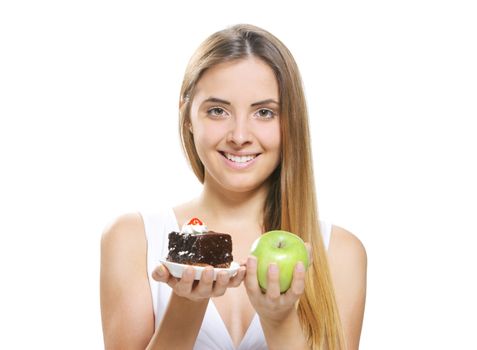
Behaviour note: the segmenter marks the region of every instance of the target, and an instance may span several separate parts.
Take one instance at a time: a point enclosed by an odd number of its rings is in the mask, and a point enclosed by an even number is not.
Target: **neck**
[[[216,186],[205,178],[203,191],[197,201],[199,207],[206,209],[210,216],[209,220],[218,221],[222,221],[225,217],[230,224],[236,223],[241,225],[246,222],[255,224],[262,227],[263,223],[263,210],[266,198],[269,188],[268,184],[264,184],[258,188],[247,192],[236,192],[228,191],[220,186]]]

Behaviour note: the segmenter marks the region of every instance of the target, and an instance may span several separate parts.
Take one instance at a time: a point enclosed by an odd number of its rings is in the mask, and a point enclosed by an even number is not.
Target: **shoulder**
[[[129,214],[124,214],[118,217],[108,224],[103,231],[101,241],[101,245],[106,248],[110,246],[115,246],[119,244],[126,244],[140,241],[145,239],[144,230],[144,225],[142,217],[139,213],[127,213]]]
[[[143,220],[141,214],[137,212],[138,213],[128,213],[120,215],[109,223],[108,223],[103,232],[102,239],[106,238],[107,239],[114,236],[127,234],[127,233],[132,231],[136,231],[143,228]]]
[[[355,235],[341,227],[337,226],[333,226],[328,253],[328,257],[330,269],[338,294],[341,287],[350,290],[348,287],[353,285],[358,288],[362,288],[365,284],[367,265],[367,254],[364,246],[360,240]]]
[[[367,254],[364,246],[360,240],[355,235],[341,227],[333,225],[332,228],[329,248],[328,253],[330,260],[335,260],[337,259],[341,261],[341,263],[348,262],[363,264],[367,264]]]
[[[355,235],[344,229],[337,226],[333,226],[328,255],[329,265],[335,291],[336,300],[340,314],[346,339],[351,349],[358,348],[359,341],[363,320],[366,294],[367,254],[363,244]]]
[[[101,240],[101,278],[103,282],[115,284],[124,282],[123,277],[133,278],[136,276],[145,274],[146,268],[147,243],[144,232],[144,227],[140,213],[123,214],[113,221],[104,229]]]

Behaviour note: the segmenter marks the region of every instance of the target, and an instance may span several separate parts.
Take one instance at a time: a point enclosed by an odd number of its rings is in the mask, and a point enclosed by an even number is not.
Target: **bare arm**
[[[334,226],[329,248],[328,255],[331,273],[335,290],[335,294],[347,344],[349,350],[358,350],[364,314],[366,291],[367,256],[364,247],[357,237],[342,228]]]
[[[147,247],[142,220],[139,214],[127,214],[119,218],[103,232],[101,244],[101,266],[100,287],[101,307],[104,341],[106,349],[139,349],[144,350],[148,344],[154,332],[154,320],[153,309],[147,273],[146,252]]]
[[[158,328],[147,350],[158,349],[192,349],[196,341],[207,307],[210,297],[215,297],[223,295],[228,287],[237,287],[241,282],[245,273],[245,268],[241,267],[236,275],[231,278],[228,274],[223,271],[219,272],[217,276],[217,280],[213,281],[213,267],[206,267],[201,275],[200,281],[194,281],[195,271],[190,267],[186,268],[180,279],[171,276],[168,271],[164,266],[160,265],[152,272],[152,277],[159,282],[167,283],[173,290],[166,311]]]
[[[267,276],[267,283],[268,287],[266,293],[263,294],[258,284],[256,272],[257,265],[257,261],[255,257],[249,257],[247,263],[247,273],[245,279],[245,284],[249,298],[258,315],[259,315],[265,338],[269,349],[273,350],[286,349],[309,349],[306,339],[300,324],[296,308],[296,304],[300,296],[303,294],[305,286],[305,268],[301,262],[295,266],[291,287],[284,294],[280,294],[279,277],[279,272],[277,264],[270,264]]]
[[[180,297],[173,293],[160,326],[155,333],[153,308],[147,272],[147,260],[146,256],[147,246],[142,219],[139,214],[129,214],[121,217],[104,232],[101,247],[101,304],[105,349],[192,349],[203,319],[207,305],[208,299],[193,301]]]
[[[147,350],[160,349],[192,349],[194,345],[202,323],[205,314],[209,299],[205,299],[199,302],[194,301],[178,296],[172,292],[168,306],[160,326],[155,334]]]
[[[279,322],[275,322],[262,318],[260,319],[263,330],[269,349],[285,349],[308,350],[309,348],[304,335],[296,310],[294,310],[285,318]]]
[[[194,282],[194,274],[190,267],[180,279],[173,278],[163,266],[158,266],[153,274],[154,279],[163,283],[168,283],[173,289],[166,311],[159,326],[155,331],[153,307],[147,272],[147,246],[142,219],[139,214],[129,214],[121,217],[104,232],[101,244],[101,308],[105,349],[193,349],[210,297],[222,295],[228,287],[235,287],[239,285],[245,273],[244,267],[232,280],[227,274],[219,274],[218,281],[213,283],[213,270],[208,268],[208,273],[203,273],[200,282]]]

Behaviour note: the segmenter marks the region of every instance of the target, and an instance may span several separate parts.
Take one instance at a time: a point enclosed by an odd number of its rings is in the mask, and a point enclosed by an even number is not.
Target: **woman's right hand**
[[[167,283],[172,289],[175,294],[193,301],[197,301],[213,297],[223,296],[227,288],[233,288],[239,286],[244,279],[246,268],[242,265],[235,276],[230,277],[228,273],[224,271],[220,271],[217,275],[216,281],[213,280],[213,267],[206,267],[203,271],[199,281],[194,280],[195,273],[193,267],[189,266],[184,269],[183,274],[181,278],[177,278],[171,275],[166,266],[160,264],[155,269],[152,274],[153,279],[159,282]]]

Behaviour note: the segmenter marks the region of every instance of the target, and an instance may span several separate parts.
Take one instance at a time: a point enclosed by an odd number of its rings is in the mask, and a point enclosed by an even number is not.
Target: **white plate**
[[[187,266],[192,266],[195,272],[195,280],[200,280],[201,274],[205,267],[201,266],[198,266],[182,264],[177,263],[168,261],[164,258],[159,261],[165,265],[173,276],[177,278],[181,278],[184,270]],[[226,271],[232,278],[236,274],[240,266],[237,262],[232,262],[230,268],[214,268],[214,275],[213,279],[216,281],[217,273],[221,271]]]

